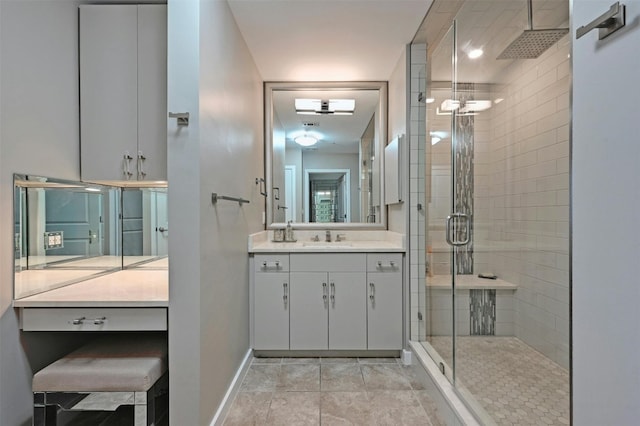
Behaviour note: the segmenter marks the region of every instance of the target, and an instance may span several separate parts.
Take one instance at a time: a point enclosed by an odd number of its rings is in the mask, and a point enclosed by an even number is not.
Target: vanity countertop
[[[281,253],[285,252],[298,253],[322,253],[345,252],[404,252],[406,247],[404,235],[398,233],[386,231],[331,231],[331,242],[325,242],[325,230],[294,230],[296,242],[271,242],[273,235],[272,231],[263,231],[249,236],[248,249],[249,253]],[[340,241],[336,241],[337,235],[341,236]],[[314,241],[317,234],[319,241]]]
[[[14,300],[14,307],[168,307],[168,270],[141,270],[124,270],[111,273],[20,299]]]

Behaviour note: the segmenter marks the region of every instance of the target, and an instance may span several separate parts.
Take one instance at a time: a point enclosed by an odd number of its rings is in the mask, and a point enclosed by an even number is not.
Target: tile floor
[[[254,358],[247,374],[224,422],[224,426],[241,425],[389,425],[416,425],[437,426],[444,425],[430,397],[408,367],[403,366],[397,358]]]
[[[474,337],[457,337],[456,360],[457,378],[473,395],[498,425],[569,425],[570,411],[569,375],[567,371],[531,347],[514,337]],[[451,337],[430,337],[430,343],[445,360],[451,359]]]

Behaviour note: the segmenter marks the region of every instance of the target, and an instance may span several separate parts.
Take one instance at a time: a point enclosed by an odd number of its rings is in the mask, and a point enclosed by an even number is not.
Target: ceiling
[[[410,43],[428,10],[433,0],[228,0],[232,12],[264,81],[388,81],[405,46]]]
[[[316,134],[320,140],[311,150],[320,150],[324,153],[359,153],[359,141],[372,117],[379,101],[379,95],[378,90],[350,90],[314,91],[274,90],[273,95],[273,107],[276,115],[286,134],[286,146],[300,148],[292,139],[304,131],[305,127],[303,123],[313,123],[313,126],[306,127],[309,133]],[[353,115],[301,115],[296,113],[294,103],[296,98],[329,99],[355,99],[355,109]]]
[[[416,42],[427,43],[431,57],[431,78],[435,81],[451,81],[451,52],[452,38],[448,32],[454,17],[457,23],[456,39],[458,50],[457,74],[459,82],[488,83],[494,82],[503,70],[512,64],[515,60],[496,60],[497,56],[528,27],[527,4],[526,0],[479,0],[471,1],[449,0],[435,0],[432,9],[417,33]],[[533,0],[533,29],[565,28],[569,26],[569,0]],[[477,59],[467,58],[467,52],[480,47],[484,52],[483,56]],[[565,36],[562,42],[566,42],[569,38]]]

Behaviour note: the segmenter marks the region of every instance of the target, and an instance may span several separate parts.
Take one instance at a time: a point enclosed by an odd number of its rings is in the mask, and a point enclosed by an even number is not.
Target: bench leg
[[[57,426],[57,411],[55,406],[38,406],[34,407],[33,426]]]

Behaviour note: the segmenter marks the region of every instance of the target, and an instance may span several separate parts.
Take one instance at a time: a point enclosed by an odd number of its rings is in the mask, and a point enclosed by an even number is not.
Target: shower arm
[[[532,0],[527,0],[528,21],[529,30],[533,30],[533,7]]]

